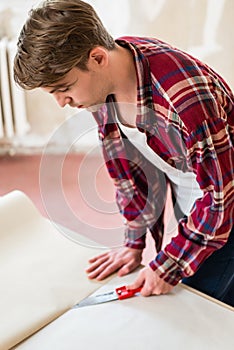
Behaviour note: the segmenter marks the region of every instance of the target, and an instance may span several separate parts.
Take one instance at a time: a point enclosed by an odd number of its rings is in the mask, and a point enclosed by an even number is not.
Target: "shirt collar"
[[[140,40],[136,40],[136,38],[126,37],[116,39],[116,43],[121,46],[129,49],[132,53],[134,60],[136,70],[137,78],[137,107],[139,111],[137,115],[136,123],[139,128],[144,127],[144,130],[148,122],[149,118],[149,114],[151,114],[154,109],[153,105],[152,92],[152,83],[150,70],[148,58],[146,56],[144,52],[144,45]]]

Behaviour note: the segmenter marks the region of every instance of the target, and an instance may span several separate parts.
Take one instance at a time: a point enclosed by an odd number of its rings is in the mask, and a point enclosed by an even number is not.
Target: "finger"
[[[109,264],[110,263],[106,262],[99,266],[94,270],[89,273],[88,274],[88,278],[92,279],[96,278],[106,269]]]
[[[131,262],[125,265],[119,270],[118,275],[119,276],[121,277],[135,270],[140,264],[141,263],[137,263],[134,261]]]
[[[121,277],[126,275],[130,272],[128,268],[125,266],[123,266],[118,272],[118,276]]]
[[[163,282],[157,284],[152,293],[153,294],[157,295],[162,294],[166,294],[170,292],[173,288],[173,286],[163,281]]]
[[[88,260],[89,263],[93,263],[97,261],[99,259],[103,257],[108,255],[107,251],[106,253],[101,254],[97,256],[93,257]]]
[[[101,265],[106,262],[107,262],[108,258],[108,256],[104,256],[102,257],[101,257],[93,263],[85,270],[87,274],[88,273],[89,273],[95,270]]]
[[[87,276],[90,278],[95,278],[100,281],[104,279],[116,271],[117,271],[120,266],[118,265],[120,264],[119,262],[113,263],[109,263],[111,262],[107,261],[100,266],[94,271],[90,274]]]
[[[152,287],[150,284],[145,283],[141,291],[141,295],[145,297],[149,296],[153,294],[158,295],[158,293],[153,293],[154,291],[153,285]]]
[[[103,270],[97,278],[98,281],[100,281],[104,279],[109,276],[115,272],[119,269],[119,264],[115,263],[116,264],[112,264],[108,266],[106,266],[108,267],[104,269],[106,270]]]

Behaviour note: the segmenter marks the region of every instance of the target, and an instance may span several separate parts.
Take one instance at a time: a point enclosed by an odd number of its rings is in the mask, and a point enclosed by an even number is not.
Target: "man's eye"
[[[69,89],[69,87],[65,87],[67,88],[56,90],[59,92],[63,92],[61,93],[68,91]]]

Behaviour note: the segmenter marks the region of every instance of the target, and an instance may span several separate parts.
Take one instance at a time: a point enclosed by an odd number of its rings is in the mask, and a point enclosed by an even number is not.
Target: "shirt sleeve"
[[[144,249],[146,245],[146,231],[145,224],[143,221],[143,226],[141,226],[139,222],[126,222],[125,233],[125,246],[135,249]]]
[[[198,268],[215,250],[219,249],[226,243],[233,224],[234,200],[234,158],[233,141],[230,136],[232,134],[229,127],[226,119],[219,117],[205,119],[195,131],[191,133],[187,141],[188,154],[198,182],[203,192],[203,197],[196,200],[189,216],[180,220],[178,227],[178,233],[164,249],[160,251],[154,260],[150,262],[150,267],[159,274],[159,276],[172,285],[176,285],[182,278],[190,276],[194,274]]]
[[[166,181],[161,181],[161,173],[155,169],[154,165],[147,161],[145,157],[125,138],[123,145],[121,139],[117,137],[111,139],[110,145],[106,140],[104,151],[104,157],[108,171],[114,183],[116,191],[116,202],[120,212],[124,219],[125,225],[125,240],[124,244],[129,247],[136,249],[145,249],[145,244],[146,232],[148,228],[154,225],[164,208],[164,204],[155,199],[161,197],[166,185]],[[161,242],[160,235],[156,241]],[[120,151],[122,146],[122,154]]]
[[[146,204],[147,199],[139,196],[139,195],[133,187],[131,181],[127,180],[116,180],[114,181],[116,188],[116,201],[119,208],[121,214],[123,215],[125,227],[124,233],[125,237],[125,241],[124,242],[125,246],[136,249],[145,249],[145,241],[147,225],[144,218],[143,209],[148,206]]]

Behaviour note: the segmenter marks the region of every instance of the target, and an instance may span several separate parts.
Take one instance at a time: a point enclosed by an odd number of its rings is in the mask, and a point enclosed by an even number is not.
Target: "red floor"
[[[45,213],[42,204],[39,187],[39,177],[40,155],[28,156],[23,156],[19,155],[11,156],[5,155],[7,156],[1,156],[0,161],[0,196],[17,189],[25,192],[25,194],[30,197],[35,204],[44,216]]]
[[[43,156],[39,155],[28,155],[2,156],[0,159],[0,196],[16,189],[22,191],[31,199],[42,215],[90,238],[101,244],[111,247],[121,244],[123,228],[122,218],[118,212],[115,202],[115,197],[113,185],[106,171],[103,161],[100,156],[85,157],[79,154],[57,155],[51,155]],[[146,260],[154,256],[154,249],[151,241],[148,242],[150,246],[145,254]]]

